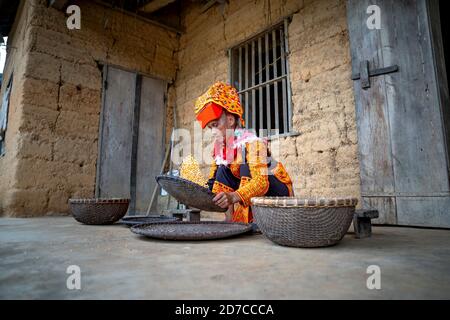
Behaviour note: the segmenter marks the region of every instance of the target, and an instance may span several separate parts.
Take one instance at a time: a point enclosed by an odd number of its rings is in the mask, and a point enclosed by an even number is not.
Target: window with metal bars
[[[1,101],[0,99],[0,156],[4,156],[5,154],[5,139],[7,127],[8,117],[8,112],[10,96],[12,88],[12,79],[13,77],[12,74],[9,80],[4,94]],[[6,81],[2,83],[3,85]]]
[[[291,98],[289,76],[287,29],[287,20],[283,23],[275,26],[235,47],[230,49],[230,78],[232,85],[237,88],[244,110],[244,118],[247,128],[255,130],[259,136],[270,136],[286,134],[292,132],[291,115]]]

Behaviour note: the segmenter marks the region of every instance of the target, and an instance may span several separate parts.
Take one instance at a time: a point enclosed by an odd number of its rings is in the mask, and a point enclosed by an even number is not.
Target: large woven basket
[[[341,240],[349,229],[358,200],[354,198],[307,199],[296,198],[292,197],[262,197],[251,199],[255,221],[263,234],[272,241],[281,245],[297,247],[321,247],[335,245]]]
[[[130,200],[131,199],[100,199],[69,199],[69,206],[73,216],[78,222],[91,225],[101,225],[112,224],[124,217],[127,212]]]

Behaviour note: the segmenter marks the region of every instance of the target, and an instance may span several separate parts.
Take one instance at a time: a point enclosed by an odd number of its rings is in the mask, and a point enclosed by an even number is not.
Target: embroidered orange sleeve
[[[294,196],[293,185],[292,181],[286,170],[283,165],[279,162],[278,162],[276,166],[272,171],[273,175],[287,187],[289,192],[289,196]]]
[[[251,177],[245,184],[241,184],[239,188],[236,192],[239,196],[244,206],[249,206],[251,197],[255,197],[262,196],[267,193],[269,187],[268,174],[267,151],[267,145],[261,141],[255,141],[247,144],[246,149],[247,153],[246,158],[249,166]]]

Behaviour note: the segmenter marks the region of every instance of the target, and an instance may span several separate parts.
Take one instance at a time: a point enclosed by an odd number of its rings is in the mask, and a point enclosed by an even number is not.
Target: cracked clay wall
[[[194,4],[184,10],[183,22],[187,31],[180,38],[179,69],[177,76],[176,87],[177,111],[180,125],[192,131],[194,119],[193,107],[195,99],[216,81],[228,81],[228,62],[227,49],[266,29],[284,17],[293,14],[289,29],[290,62],[293,109],[293,129],[301,134],[295,137],[281,138],[278,142],[280,147],[279,160],[283,162],[294,181],[296,195],[305,196],[360,196],[360,184],[354,97],[351,76],[351,62],[347,24],[345,0],[230,0],[226,7],[216,6],[204,13],[200,12],[200,6]]]
[[[118,12],[100,7],[87,0],[79,1],[82,17],[81,30],[67,30],[65,13],[45,6],[46,0],[25,0],[22,4],[9,40],[10,49],[5,71],[5,80],[14,72],[14,79],[6,138],[6,155],[0,159],[0,214],[7,216],[31,216],[67,212],[67,199],[71,197],[91,197],[94,193],[97,153],[99,115],[101,104],[101,72],[97,62],[102,61],[171,81],[175,79],[175,86],[169,89],[169,106],[176,103],[178,126],[192,130],[194,121],[193,107],[195,99],[217,80],[228,81],[228,60],[226,50],[272,25],[287,15],[292,15],[289,31],[291,81],[293,105],[293,128],[301,135],[281,139],[279,160],[284,163],[294,181],[296,194],[304,196],[360,195],[357,139],[346,14],[345,0],[231,0],[223,7],[217,5],[202,14],[200,4],[189,1],[183,11],[183,24],[186,31],[179,39],[176,34]]]
[[[14,79],[6,139],[6,155],[0,159],[0,202],[1,214],[7,216],[32,216],[68,212],[67,201],[69,197],[93,197],[95,186],[99,118],[101,105],[102,75],[98,62],[105,62],[172,82],[175,77],[176,67],[175,51],[178,47],[179,37],[174,33],[119,12],[104,8],[86,0],[77,2],[81,9],[81,30],[69,30],[66,26],[66,14],[46,6],[46,0],[27,0],[22,2],[9,43],[11,47],[5,70],[5,78],[14,73]]]

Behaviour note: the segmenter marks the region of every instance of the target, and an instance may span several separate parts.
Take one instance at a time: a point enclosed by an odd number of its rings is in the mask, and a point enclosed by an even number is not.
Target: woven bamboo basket
[[[166,191],[181,203],[190,207],[206,211],[220,212],[224,212],[228,209],[217,206],[212,200],[215,195],[207,188],[199,185],[183,178],[165,175],[160,175],[156,177],[157,183]]]
[[[121,224],[129,226],[133,226],[141,224],[155,223],[168,222],[173,222],[178,221],[178,219],[174,217],[172,217],[161,215],[145,216],[147,215],[140,215],[136,216],[132,216],[124,217],[118,222]]]
[[[167,240],[180,240],[184,241],[189,240],[195,241],[208,240],[213,240],[227,238],[249,232],[252,227],[251,225],[242,223],[232,223],[217,221],[179,222],[167,222],[143,224],[137,225],[132,227],[131,230],[134,233],[152,238]]]
[[[331,246],[337,244],[344,236],[349,229],[358,200],[354,198],[305,199],[290,197],[262,197],[251,199],[255,221],[263,234],[272,241],[280,245],[296,247],[318,247]]]
[[[124,217],[127,212],[130,200],[130,199],[98,199],[69,199],[69,206],[73,216],[78,222],[91,225],[103,225],[112,224]]]

